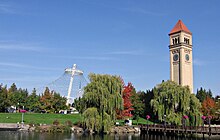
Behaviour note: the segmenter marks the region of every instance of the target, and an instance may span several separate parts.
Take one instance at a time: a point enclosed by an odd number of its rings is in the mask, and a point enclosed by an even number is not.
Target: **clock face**
[[[178,54],[174,54],[173,59],[175,61],[177,61],[179,59],[179,55]]]
[[[189,55],[187,53],[185,56],[186,61],[189,61]]]

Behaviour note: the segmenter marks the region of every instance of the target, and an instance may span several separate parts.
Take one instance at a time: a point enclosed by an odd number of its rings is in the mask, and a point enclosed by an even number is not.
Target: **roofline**
[[[175,32],[167,34],[169,35],[169,36],[177,33],[184,32],[189,34],[192,35],[192,33],[190,32],[188,32],[184,30],[182,30]]]

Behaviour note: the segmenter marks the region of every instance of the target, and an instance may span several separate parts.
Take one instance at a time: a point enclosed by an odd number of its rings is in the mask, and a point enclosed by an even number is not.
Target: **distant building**
[[[169,34],[170,40],[169,51],[170,49],[170,80],[175,82],[180,85],[186,86],[187,84],[189,87],[191,92],[193,92],[193,64],[192,45],[192,34],[190,31],[184,24],[180,19]]]

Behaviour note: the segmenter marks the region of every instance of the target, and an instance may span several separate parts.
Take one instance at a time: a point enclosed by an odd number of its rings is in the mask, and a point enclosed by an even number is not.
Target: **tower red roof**
[[[187,33],[192,34],[190,31],[184,24],[181,20],[178,20],[177,24],[176,24],[169,34],[170,35],[174,33],[176,33],[182,31],[186,32]]]

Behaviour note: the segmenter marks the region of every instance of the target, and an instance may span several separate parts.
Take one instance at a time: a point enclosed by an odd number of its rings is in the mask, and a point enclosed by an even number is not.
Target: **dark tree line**
[[[18,89],[15,83],[13,83],[10,88],[8,88],[2,84],[0,86],[0,112],[8,112],[9,108],[16,108],[16,110],[23,109],[23,107],[24,105],[24,109],[31,112],[46,112],[55,113],[62,109],[67,109],[66,102],[66,98],[61,96],[60,94],[53,91],[50,91],[47,87],[45,90],[41,95],[37,95],[36,91],[37,90],[33,89],[32,93],[29,94],[27,90],[28,89],[22,89],[20,88]]]

